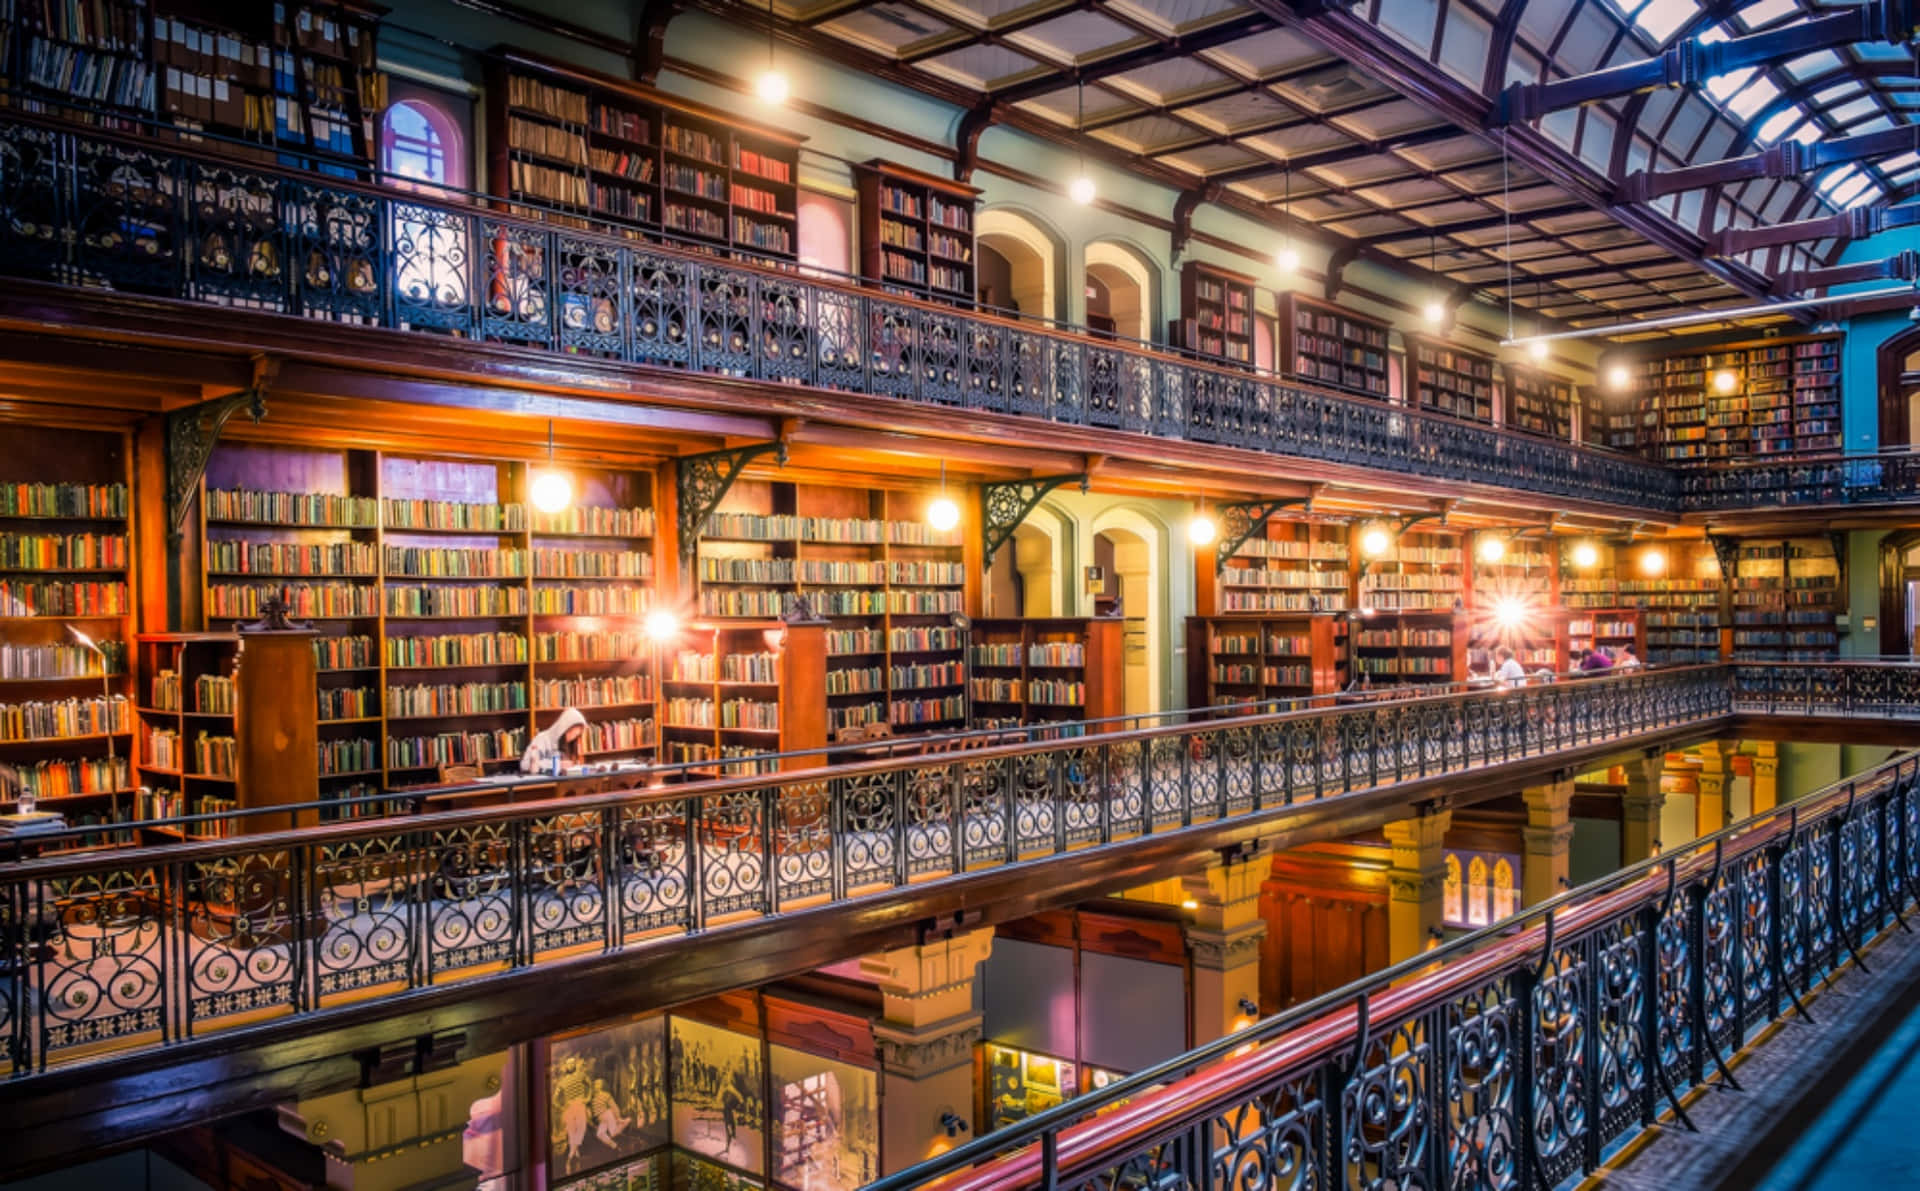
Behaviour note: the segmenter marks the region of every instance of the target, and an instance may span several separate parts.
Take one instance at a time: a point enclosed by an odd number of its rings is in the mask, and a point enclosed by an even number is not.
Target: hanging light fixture
[[[1360,546],[1363,554],[1371,558],[1379,558],[1388,553],[1392,545],[1392,536],[1385,524],[1376,521],[1363,529],[1360,540]]]
[[[769,106],[782,106],[789,97],[790,87],[788,77],[775,66],[775,14],[773,0],[768,0],[767,18],[768,22],[768,53],[766,69],[756,78],[755,91],[761,102]]]
[[[961,514],[958,505],[948,496],[945,472],[945,462],[942,458],[940,465],[940,495],[929,504],[926,513],[928,524],[937,531],[945,532],[954,529],[959,523]]]
[[[1550,353],[1550,346],[1547,340],[1536,337],[1528,346],[1528,352],[1531,358],[1537,362],[1546,362]],[[1536,301],[1534,309],[1534,320],[1538,328],[1544,321],[1540,279],[1536,276],[1535,283],[1535,291]]]
[[[1713,381],[1715,390],[1721,394],[1732,394],[1738,386],[1738,376],[1730,370],[1722,369],[1714,374]]]
[[[561,512],[568,507],[572,499],[572,486],[570,478],[555,465],[553,422],[549,419],[548,455],[545,467],[537,470],[532,474],[529,494],[531,502],[538,511],[549,514]]]
[[[1607,370],[1606,377],[1608,387],[1616,391],[1625,390],[1630,384],[1631,376],[1627,367],[1622,364],[1614,364]]]
[[[1583,569],[1589,569],[1595,566],[1599,560],[1599,554],[1597,546],[1589,541],[1582,541],[1575,544],[1571,553],[1572,561],[1576,568]]]
[[[1282,246],[1276,256],[1276,265],[1282,274],[1290,275],[1298,271],[1300,264],[1300,257],[1293,245],[1290,209],[1291,170],[1289,161],[1284,172],[1283,209],[1283,217],[1284,237]]]
[[[1476,553],[1480,561],[1489,564],[1499,563],[1505,557],[1507,550],[1507,541],[1497,534],[1484,534],[1479,536],[1476,548]]]
[[[1423,313],[1428,324],[1437,328],[1443,323],[1445,316],[1445,305],[1440,295],[1436,292],[1426,305]],[[1437,280],[1437,240],[1434,232],[1430,230],[1430,275]]]
[[[1087,171],[1084,143],[1084,81],[1077,83],[1075,136],[1079,139],[1079,171],[1068,187],[1069,197],[1077,204],[1084,206],[1093,203],[1096,193],[1096,188],[1093,180]]]
[[[1187,530],[1187,535],[1191,544],[1197,547],[1203,547],[1212,543],[1217,536],[1218,528],[1214,520],[1207,514],[1203,497],[1198,510],[1190,521]]]

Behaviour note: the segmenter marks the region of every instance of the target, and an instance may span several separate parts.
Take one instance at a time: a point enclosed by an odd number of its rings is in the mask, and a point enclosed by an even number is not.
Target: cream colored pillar
[[[1779,762],[1776,742],[1758,742],[1756,754],[1753,759],[1753,772],[1751,788],[1751,812],[1756,816],[1775,809],[1778,804],[1778,784]]]
[[[337,1191],[472,1191],[479,1174],[463,1162],[462,1140],[473,1103],[498,1092],[507,1052],[498,1052],[426,1074],[406,1076],[380,1084],[326,1095],[279,1107],[281,1128],[317,1146],[326,1157],[327,1188]]]
[[[1630,865],[1647,859],[1657,853],[1661,818],[1665,801],[1660,782],[1665,757],[1656,754],[1626,763],[1627,787],[1621,797],[1622,808],[1621,855],[1622,865]]]
[[[1428,804],[1418,807],[1415,817],[1387,824],[1384,830],[1391,852],[1391,865],[1388,872],[1390,962],[1399,963],[1423,952],[1443,923],[1445,870],[1443,842],[1451,818],[1450,808]]]
[[[1703,837],[1724,828],[1728,823],[1726,790],[1730,775],[1730,750],[1717,741],[1710,741],[1698,746],[1697,752],[1703,762],[1697,776],[1698,792],[1696,799],[1696,837]]]
[[[1262,881],[1268,869],[1263,854],[1253,858],[1218,863],[1186,880],[1187,899],[1195,903],[1192,922],[1184,929],[1192,963],[1192,989],[1190,1005],[1193,1044],[1202,1045],[1244,1027],[1260,1015],[1260,944],[1268,926],[1260,915],[1259,901]]]
[[[982,1036],[982,1017],[973,1007],[973,985],[979,965],[991,954],[993,929],[984,927],[944,939],[861,958],[861,971],[875,979],[883,997],[882,1019],[873,1026],[881,1070],[882,1121],[881,1172],[893,1174],[969,1139],[974,1122],[974,1050]],[[966,1130],[950,1139],[942,1121],[949,1116],[965,1123]]]
[[[1574,787],[1573,779],[1569,776],[1544,785],[1525,789],[1522,798],[1527,810],[1528,822],[1522,829],[1524,851],[1522,869],[1524,905],[1533,906],[1552,898],[1564,889],[1570,877],[1570,857],[1573,826],[1570,811]]]

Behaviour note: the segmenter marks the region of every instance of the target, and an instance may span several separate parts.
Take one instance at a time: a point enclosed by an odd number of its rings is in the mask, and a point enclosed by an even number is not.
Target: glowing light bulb
[[[950,531],[959,524],[961,514],[958,505],[951,499],[944,495],[935,499],[927,508],[926,516],[929,526],[940,531]]]
[[[538,472],[533,478],[530,490],[531,503],[541,512],[551,514],[557,513],[567,508],[572,500],[572,487],[570,479],[565,473],[549,467]]]
[[[1597,547],[1592,543],[1584,541],[1576,544],[1573,548],[1571,557],[1575,566],[1584,569],[1590,568],[1596,565],[1599,559],[1599,553]]]
[[[1090,205],[1094,200],[1096,193],[1096,188],[1093,179],[1085,174],[1081,174],[1072,180],[1068,189],[1069,196],[1074,203],[1081,205]]]
[[[1550,352],[1550,344],[1544,340],[1535,340],[1528,345],[1528,355],[1537,362],[1543,362],[1548,359]]]
[[[1504,539],[1496,536],[1481,537],[1477,545],[1477,554],[1481,561],[1488,563],[1497,563],[1503,559],[1507,550],[1507,544]]]
[[[1717,392],[1724,394],[1732,393],[1738,385],[1738,378],[1732,371],[1722,370],[1715,373],[1713,380],[1714,386]]]
[[[1190,897],[1184,899],[1182,903],[1182,908],[1188,910],[1196,910],[1199,905],[1196,899]]]
[[[671,611],[664,609],[655,609],[647,614],[643,625],[646,636],[657,641],[666,640],[676,635],[679,629],[679,618]]]
[[[1625,365],[1616,364],[1609,368],[1606,375],[1607,386],[1614,390],[1624,390],[1629,386],[1631,378],[1630,373]]]
[[[1386,554],[1391,545],[1391,538],[1386,530],[1378,526],[1367,528],[1363,533],[1360,542],[1363,553],[1371,557],[1378,557]]]
[[[1204,514],[1198,514],[1190,522],[1187,528],[1187,535],[1191,543],[1196,546],[1204,546],[1214,541],[1217,534],[1217,527],[1212,519]]]
[[[1428,302],[1425,306],[1423,311],[1424,317],[1427,323],[1434,326],[1441,324],[1445,316],[1445,308],[1442,302],[1436,299]]]
[[[1276,264],[1280,272],[1287,274],[1292,274],[1300,268],[1300,257],[1298,252],[1290,245],[1281,249],[1276,255]]]
[[[761,102],[769,106],[780,106],[786,102],[790,94],[790,86],[787,76],[777,69],[770,68],[760,73],[755,82],[755,92]]]
[[[1496,601],[1494,612],[1496,620],[1501,627],[1511,629],[1525,622],[1528,617],[1527,607],[1522,601],[1511,598],[1503,598]]]
[[[1641,553],[1638,562],[1639,569],[1645,576],[1657,576],[1666,572],[1668,560],[1665,552],[1658,548],[1649,548]]]

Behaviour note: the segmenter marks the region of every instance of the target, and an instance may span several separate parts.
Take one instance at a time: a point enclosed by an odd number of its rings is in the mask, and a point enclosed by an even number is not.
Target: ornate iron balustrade
[[[18,1077],[63,1060],[166,1045],[279,1015],[322,1016],[353,1001],[726,927],[728,919],[889,892],[913,882],[1235,819],[1407,780],[1478,769],[1670,729],[1712,725],[1729,714],[1728,683],[1722,667],[1696,667],[1522,688],[1232,719],[505,807],[373,821],[136,851],[111,851],[0,867],[0,1062]]]
[[[1853,780],[1587,886],[1212,1044],[874,1184],[874,1190],[1024,1188],[1428,1187],[1551,1188],[1595,1167],[1612,1143],[1641,1129],[1709,1079],[1766,1024],[1796,1010],[1811,986],[1898,918],[1920,891],[1920,756],[1912,752]]]
[[[432,333],[649,365],[866,393],[909,401],[1239,447],[1333,463],[1640,508],[1676,508],[1679,484],[1672,470],[1648,461],[1288,383],[1258,374],[1022,324],[864,288],[504,215],[496,211],[222,159],[0,113],[0,273],[347,324]]]
[[[1681,510],[1707,512],[1754,508],[1813,507],[1843,505],[1905,504],[1920,500],[1920,453],[1904,446],[1875,453],[1786,458],[1686,468],[1680,472]]]

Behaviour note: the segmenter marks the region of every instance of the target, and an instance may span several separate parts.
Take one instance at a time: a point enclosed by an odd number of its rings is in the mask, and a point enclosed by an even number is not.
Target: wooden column
[[[1524,905],[1530,907],[1550,899],[1568,886],[1570,879],[1570,853],[1574,827],[1569,813],[1575,784],[1569,775],[1544,785],[1527,788],[1521,793],[1527,810],[1527,824],[1522,829],[1523,847],[1522,878]]]
[[[861,958],[861,971],[874,978],[883,996],[882,1018],[873,1027],[880,1065],[882,1115],[881,1172],[899,1171],[965,1142],[974,1128],[974,1052],[983,1035],[982,1015],[973,1009],[973,985],[979,965],[991,952],[994,931],[985,928]],[[966,1124],[966,1132],[950,1139],[941,1121],[950,1114]]]
[[[1415,808],[1415,816],[1385,825],[1384,832],[1390,848],[1391,862],[1388,874],[1389,902],[1389,959],[1394,964],[1424,952],[1443,924],[1445,867],[1443,842],[1452,817],[1449,807],[1426,804]]]
[[[1659,782],[1664,765],[1664,755],[1655,754],[1628,762],[1625,766],[1627,785],[1622,795],[1621,861],[1624,866],[1637,863],[1658,854],[1660,825],[1665,798]]]
[[[499,1091],[506,1052],[499,1052],[429,1072],[390,1075],[381,1082],[383,1069],[375,1066],[362,1087],[280,1106],[281,1128],[319,1148],[327,1160],[326,1188],[356,1191],[468,1191],[476,1186],[478,1173],[463,1162],[462,1142],[472,1104]],[[417,1068],[419,1060],[409,1047],[396,1065],[401,1072]]]
[[[317,678],[313,642],[317,634],[309,629],[242,631],[235,693],[236,703],[234,723],[239,801],[248,808],[318,802],[319,797],[317,725]],[[316,824],[316,813],[310,810],[285,816],[255,816],[246,821],[246,831],[288,830]]]
[[[1251,858],[1218,863],[1186,880],[1188,898],[1197,904],[1184,933],[1193,965],[1190,1004],[1192,1045],[1199,1046],[1246,1027],[1259,1015],[1260,996],[1261,944],[1268,928],[1259,911],[1264,864]],[[1254,1007],[1252,1014],[1242,1007],[1243,1002]]]

